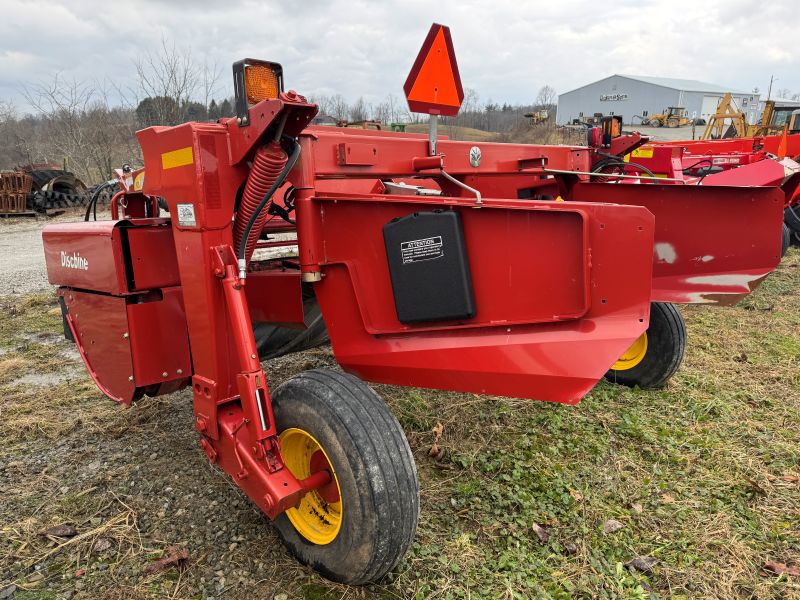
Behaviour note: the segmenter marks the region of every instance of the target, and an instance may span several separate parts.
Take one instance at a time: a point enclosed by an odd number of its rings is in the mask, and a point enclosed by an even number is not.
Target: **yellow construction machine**
[[[683,107],[668,107],[664,112],[650,116],[642,123],[654,127],[666,126],[673,128],[688,125],[692,123],[692,119],[688,118],[686,109]]]
[[[800,128],[796,105],[781,105],[774,100],[767,100],[759,123],[755,124],[749,124],[743,111],[739,110],[731,94],[727,92],[717,107],[716,114],[710,116],[701,139],[713,139],[739,137],[757,137],[780,134],[788,123],[790,132]]]

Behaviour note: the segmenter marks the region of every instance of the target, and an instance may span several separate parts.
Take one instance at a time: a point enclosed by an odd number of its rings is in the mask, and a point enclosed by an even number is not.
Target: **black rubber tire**
[[[609,381],[631,387],[639,387],[643,389],[654,389],[663,387],[677,371],[684,357],[687,339],[685,321],[675,305],[668,303],[655,302],[651,304],[650,321],[647,331],[648,347],[643,360],[631,369],[623,370],[609,370],[605,377]]]
[[[308,283],[302,283],[302,289],[306,329],[296,329],[263,322],[253,322],[253,328],[256,345],[260,359],[263,360],[305,350],[322,345],[329,341],[329,337],[319,304],[314,294],[312,285]]]
[[[787,206],[784,210],[784,224],[788,227],[795,237],[800,236],[800,206],[797,205],[793,206]]]
[[[781,257],[784,257],[792,243],[792,233],[788,226],[783,222],[782,229],[782,236]]]
[[[325,370],[309,370],[277,387],[272,397],[275,419],[279,433],[292,426],[303,429],[314,437],[325,451],[337,476],[342,498],[342,527],[333,541],[325,545],[315,545],[299,535],[285,513],[279,516],[274,523],[287,547],[297,559],[331,580],[347,584],[358,585],[376,581],[394,568],[407,551],[415,535],[419,514],[419,483],[412,453],[401,427],[384,402],[366,383],[351,375]]]
[[[662,125],[661,121],[658,119],[652,119],[649,121],[649,125],[652,127],[661,127]]]

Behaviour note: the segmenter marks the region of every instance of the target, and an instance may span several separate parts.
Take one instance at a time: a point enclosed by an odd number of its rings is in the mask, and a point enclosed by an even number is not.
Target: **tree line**
[[[142,54],[135,62],[131,74],[122,82],[86,82],[55,75],[48,81],[24,85],[23,95],[32,112],[23,115],[9,102],[0,101],[0,171],[20,165],[46,163],[65,165],[88,185],[110,179],[114,170],[126,162],[136,167],[142,164],[141,152],[134,135],[138,129],[155,125],[175,125],[189,121],[213,121],[234,115],[233,98],[218,97],[221,71],[215,64],[197,60],[191,53],[163,40],[159,48]],[[489,100],[483,103],[474,90],[467,89],[459,116],[442,119],[444,123],[494,132],[507,132],[525,122],[524,114],[536,110],[554,108],[556,99],[555,91],[549,86],[543,86],[531,104],[522,105],[500,104]],[[370,103],[362,97],[352,101],[338,95],[313,95],[308,99],[319,105],[319,114],[331,117],[336,121],[378,121],[384,124],[427,121],[427,116],[409,112],[404,98],[389,94],[382,102]]]

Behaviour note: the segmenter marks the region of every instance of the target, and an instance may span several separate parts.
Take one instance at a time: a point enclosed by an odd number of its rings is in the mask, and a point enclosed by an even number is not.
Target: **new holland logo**
[[[81,257],[79,253],[72,253],[71,255],[61,250],[60,255],[62,268],[63,267],[80,270],[88,270],[89,266],[88,259]]]

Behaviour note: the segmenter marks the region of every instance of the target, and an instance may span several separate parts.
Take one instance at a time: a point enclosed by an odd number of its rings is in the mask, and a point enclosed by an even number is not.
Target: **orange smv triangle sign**
[[[434,23],[427,36],[404,85],[404,91],[411,111],[437,115],[453,116],[457,114],[464,96],[449,29],[448,27]]]

